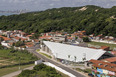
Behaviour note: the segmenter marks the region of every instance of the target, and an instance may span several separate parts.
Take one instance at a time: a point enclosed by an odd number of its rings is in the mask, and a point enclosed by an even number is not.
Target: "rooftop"
[[[110,62],[116,62],[116,57],[110,57],[112,58],[108,58],[101,60],[103,61],[112,63]]]
[[[50,49],[55,57],[68,60],[73,61],[74,61],[76,56],[76,59],[77,57],[76,62],[83,62],[83,58],[87,57],[86,58],[86,61],[88,61],[92,59],[96,59],[96,60],[100,58],[106,51],[104,51],[100,49],[93,49],[85,47],[74,46],[65,44],[58,43],[46,41],[42,42]],[[70,55],[70,59],[69,60],[68,55]]]
[[[93,63],[93,66],[104,69],[111,71],[116,72],[116,64],[114,64],[110,63],[97,60],[93,60],[93,59],[88,62],[91,62]]]
[[[2,36],[0,36],[2,38],[6,41],[9,40],[10,40],[12,39]]]

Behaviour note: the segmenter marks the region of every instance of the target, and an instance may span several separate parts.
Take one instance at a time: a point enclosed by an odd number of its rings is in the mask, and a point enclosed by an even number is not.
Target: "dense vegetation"
[[[87,37],[83,37],[83,41],[86,42],[90,42],[89,38]]]
[[[30,54],[28,51],[24,50],[19,50],[5,49],[0,49],[0,68],[9,67],[10,66],[19,65],[20,62],[21,65],[26,64],[34,63],[35,60],[38,60],[38,58],[34,56],[32,55],[34,54]]]
[[[61,74],[60,74],[53,68],[49,66],[47,66],[43,64],[38,64],[40,65],[36,65],[33,69],[34,70],[25,70],[21,72],[18,76],[19,77],[62,77]]]
[[[115,27],[116,21],[116,6],[115,6],[111,8],[102,8],[97,6],[89,5],[85,7],[88,9],[84,10],[78,10],[84,7],[69,7],[59,8],[49,9],[45,11],[38,12],[34,12],[23,14],[17,15],[5,16],[1,16],[0,19],[0,29],[5,30],[10,30],[19,29],[24,31],[28,33],[34,32],[38,33],[45,32],[60,30],[60,31],[63,30],[71,33],[80,30],[86,30],[88,35],[94,33],[96,35],[100,34],[112,36],[116,37],[116,25]]]

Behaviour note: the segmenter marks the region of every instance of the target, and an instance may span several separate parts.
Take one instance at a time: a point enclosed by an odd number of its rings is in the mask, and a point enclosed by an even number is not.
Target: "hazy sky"
[[[0,10],[14,10],[27,9],[31,11],[45,10],[46,9],[52,8],[65,7],[76,7],[86,5],[95,5],[108,8],[114,6],[116,6],[116,0],[0,0]]]

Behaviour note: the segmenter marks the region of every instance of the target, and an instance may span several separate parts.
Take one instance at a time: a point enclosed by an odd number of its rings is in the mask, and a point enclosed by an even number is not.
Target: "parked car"
[[[90,73],[87,75],[90,77],[94,77],[94,75]]]

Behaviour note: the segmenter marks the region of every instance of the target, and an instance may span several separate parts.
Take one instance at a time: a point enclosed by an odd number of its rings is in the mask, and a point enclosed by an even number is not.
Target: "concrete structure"
[[[76,76],[72,74],[69,72],[68,72],[61,68],[49,62],[44,62],[45,65],[52,67],[61,72],[69,76],[70,77],[76,77]]]
[[[37,60],[36,62],[35,60],[35,65],[37,65],[42,63],[42,60]]]
[[[99,49],[94,49],[83,47],[75,46],[64,44],[52,42],[47,41],[43,41],[43,44],[41,46],[42,50],[54,56],[54,58],[57,58],[64,61],[68,61],[79,62],[83,62],[88,61],[92,59],[98,60],[99,59],[103,59],[110,56],[113,56],[107,53],[106,55],[106,52],[106,51]],[[102,55],[104,55],[105,53],[105,56]]]

